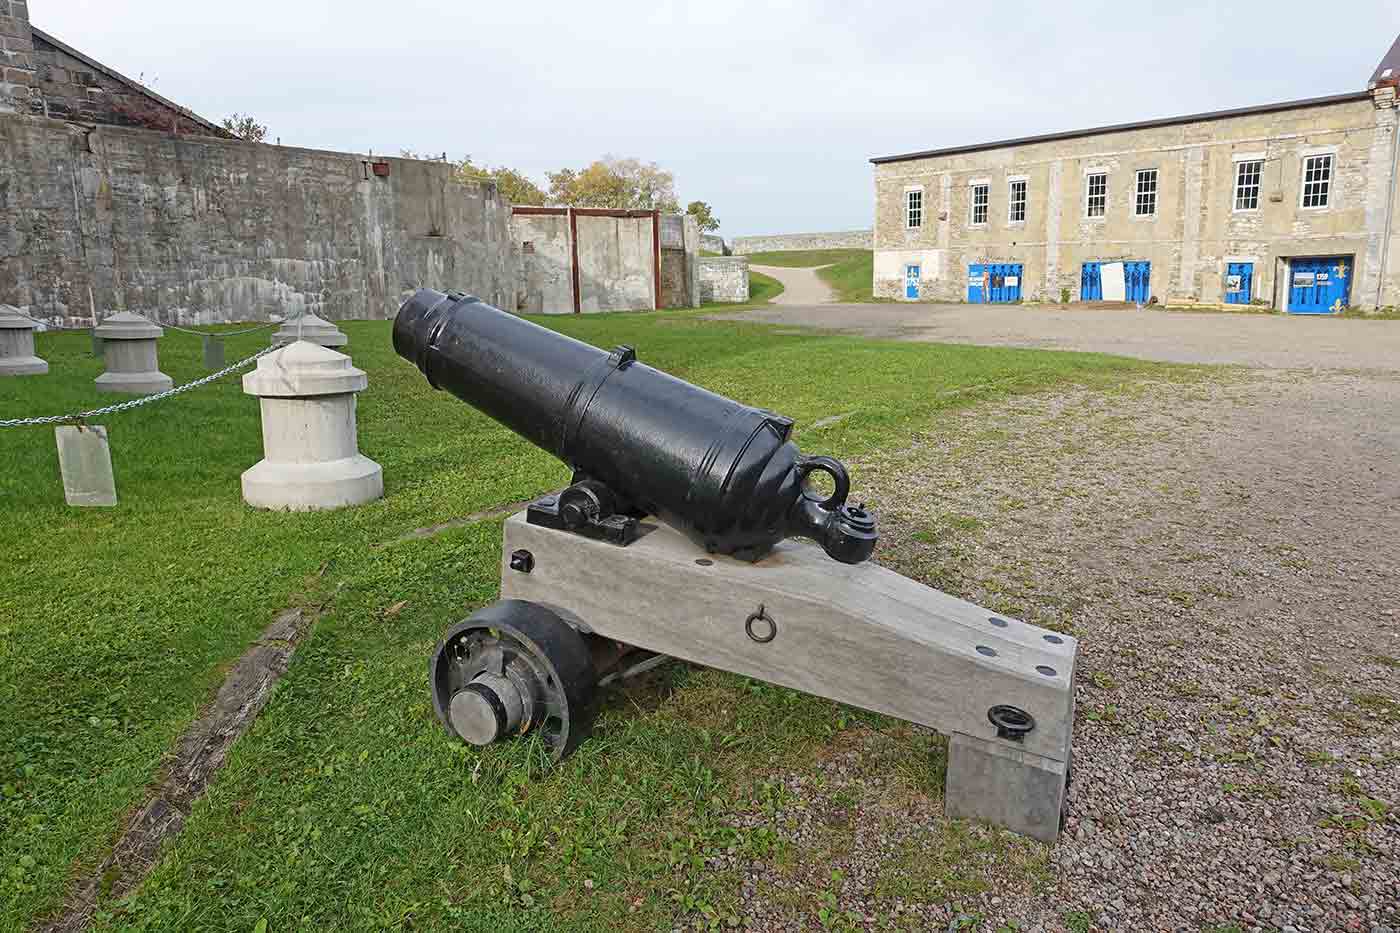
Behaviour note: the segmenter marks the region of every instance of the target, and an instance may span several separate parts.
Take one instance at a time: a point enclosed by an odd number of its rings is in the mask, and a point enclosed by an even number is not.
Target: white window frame
[[[926,201],[923,186],[909,186],[904,189],[905,230],[921,230],[923,226],[923,218],[925,213]],[[910,223],[913,218],[914,209],[910,203],[912,194],[917,194],[919,198],[918,216],[919,224]]]
[[[1263,154],[1242,154],[1234,157],[1232,164],[1234,172],[1234,184],[1232,198],[1232,213],[1257,213],[1260,209],[1262,201],[1262,188],[1263,170],[1266,160]],[[1254,190],[1254,207],[1240,207],[1240,195],[1242,190],[1241,177],[1242,166],[1247,164],[1257,164],[1258,170],[1253,186]]]
[[[1008,176],[1007,181],[1008,204],[1007,211],[1007,223],[1011,226],[1024,225],[1028,212],[1028,197],[1029,189],[1027,176]],[[1011,215],[1016,202],[1013,193],[1016,184],[1022,185],[1022,197],[1020,202],[1022,216],[1018,220]]]
[[[1300,210],[1311,211],[1327,211],[1335,204],[1335,184],[1337,177],[1337,154],[1334,148],[1327,150],[1308,150],[1301,153],[1299,183],[1300,192],[1298,205]],[[1306,205],[1308,163],[1315,159],[1328,159],[1328,172],[1326,184],[1326,199],[1323,204]]]
[[[989,225],[990,215],[990,179],[974,179],[968,183],[969,197],[968,227],[985,227]],[[977,191],[980,188],[985,190],[984,217],[980,222],[975,219],[977,206]]]
[[[1148,219],[1155,218],[1158,213],[1158,196],[1160,192],[1160,172],[1155,166],[1136,170],[1134,174],[1133,201],[1133,217],[1139,219]],[[1151,210],[1146,212],[1141,210],[1142,199],[1143,195],[1142,186],[1144,176],[1151,175],[1151,186],[1150,195]]]
[[[1083,217],[1088,220],[1103,220],[1107,217],[1108,197],[1108,185],[1109,173],[1107,169],[1089,169],[1084,172],[1084,188]],[[1102,212],[1098,214],[1090,214],[1090,209],[1092,185],[1091,179],[1097,176],[1103,176],[1103,190],[1101,195],[1103,199]]]

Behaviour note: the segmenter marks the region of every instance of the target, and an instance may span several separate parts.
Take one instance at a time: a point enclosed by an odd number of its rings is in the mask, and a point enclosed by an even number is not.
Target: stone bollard
[[[348,337],[332,323],[315,315],[308,313],[299,318],[290,318],[273,334],[271,342],[274,346],[293,343],[299,339],[325,347],[341,347],[348,344]]]
[[[92,334],[101,339],[106,371],[94,381],[99,391],[116,393],[147,394],[160,393],[173,387],[173,379],[159,370],[157,341],[163,334],[162,328],[131,312],[122,312],[107,318]]]
[[[50,368],[46,362],[35,355],[34,335],[35,323],[11,306],[0,304],[0,376],[13,376],[46,374]]]
[[[262,357],[254,371],[243,376],[243,391],[260,399],[265,458],[242,475],[243,497],[248,504],[260,508],[297,510],[333,509],[368,502],[383,496],[382,467],[357,451],[356,394],[367,387],[366,373],[352,366],[350,357],[308,341],[299,341]]]

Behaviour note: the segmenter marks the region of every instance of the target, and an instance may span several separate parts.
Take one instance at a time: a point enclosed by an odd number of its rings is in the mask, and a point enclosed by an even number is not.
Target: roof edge
[[[129,78],[112,68],[100,62],[35,26],[31,26],[33,35],[63,52],[81,61],[96,70],[138,92],[176,111],[187,118],[212,131],[219,137],[234,137],[225,128],[170,100],[137,81]]]
[[[1117,132],[1123,132],[1297,109],[1353,102],[1369,99],[1371,91],[1358,91],[1334,95],[1216,111],[1066,131],[880,157],[872,157],[869,161],[873,164],[883,164],[980,151]]]

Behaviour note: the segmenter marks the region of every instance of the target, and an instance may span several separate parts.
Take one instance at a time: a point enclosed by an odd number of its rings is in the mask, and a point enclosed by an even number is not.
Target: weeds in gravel
[[[1093,918],[1089,913],[1082,911],[1070,911],[1065,914],[1063,919],[1067,930],[1071,933],[1089,933],[1093,926]]]
[[[1400,722],[1400,702],[1379,693],[1364,693],[1352,696],[1352,702],[1359,707],[1367,711],[1370,715],[1387,722]]]

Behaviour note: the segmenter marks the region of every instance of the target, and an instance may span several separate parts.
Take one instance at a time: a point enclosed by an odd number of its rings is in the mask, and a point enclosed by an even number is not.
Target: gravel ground
[[[1079,307],[903,303],[823,304],[795,302],[711,317],[815,327],[872,337],[1114,353],[1138,358],[1187,363],[1235,363],[1257,367],[1310,367],[1395,370],[1400,362],[1400,321],[1347,319],[1319,316],[1118,310],[1083,306]]]
[[[879,560],[960,597],[1080,637],[1074,770],[1066,832],[1053,848],[986,827],[944,821],[937,780],[900,779],[883,761],[910,737],[857,724],[843,731],[813,766],[783,776],[774,814],[754,814],[794,847],[788,863],[751,865],[742,893],[741,923],[754,930],[848,929],[1378,931],[1400,924],[1400,374],[1251,371],[1102,392],[1076,390],[981,405],[938,422],[913,448],[855,465],[858,490],[878,505],[884,526]]]

